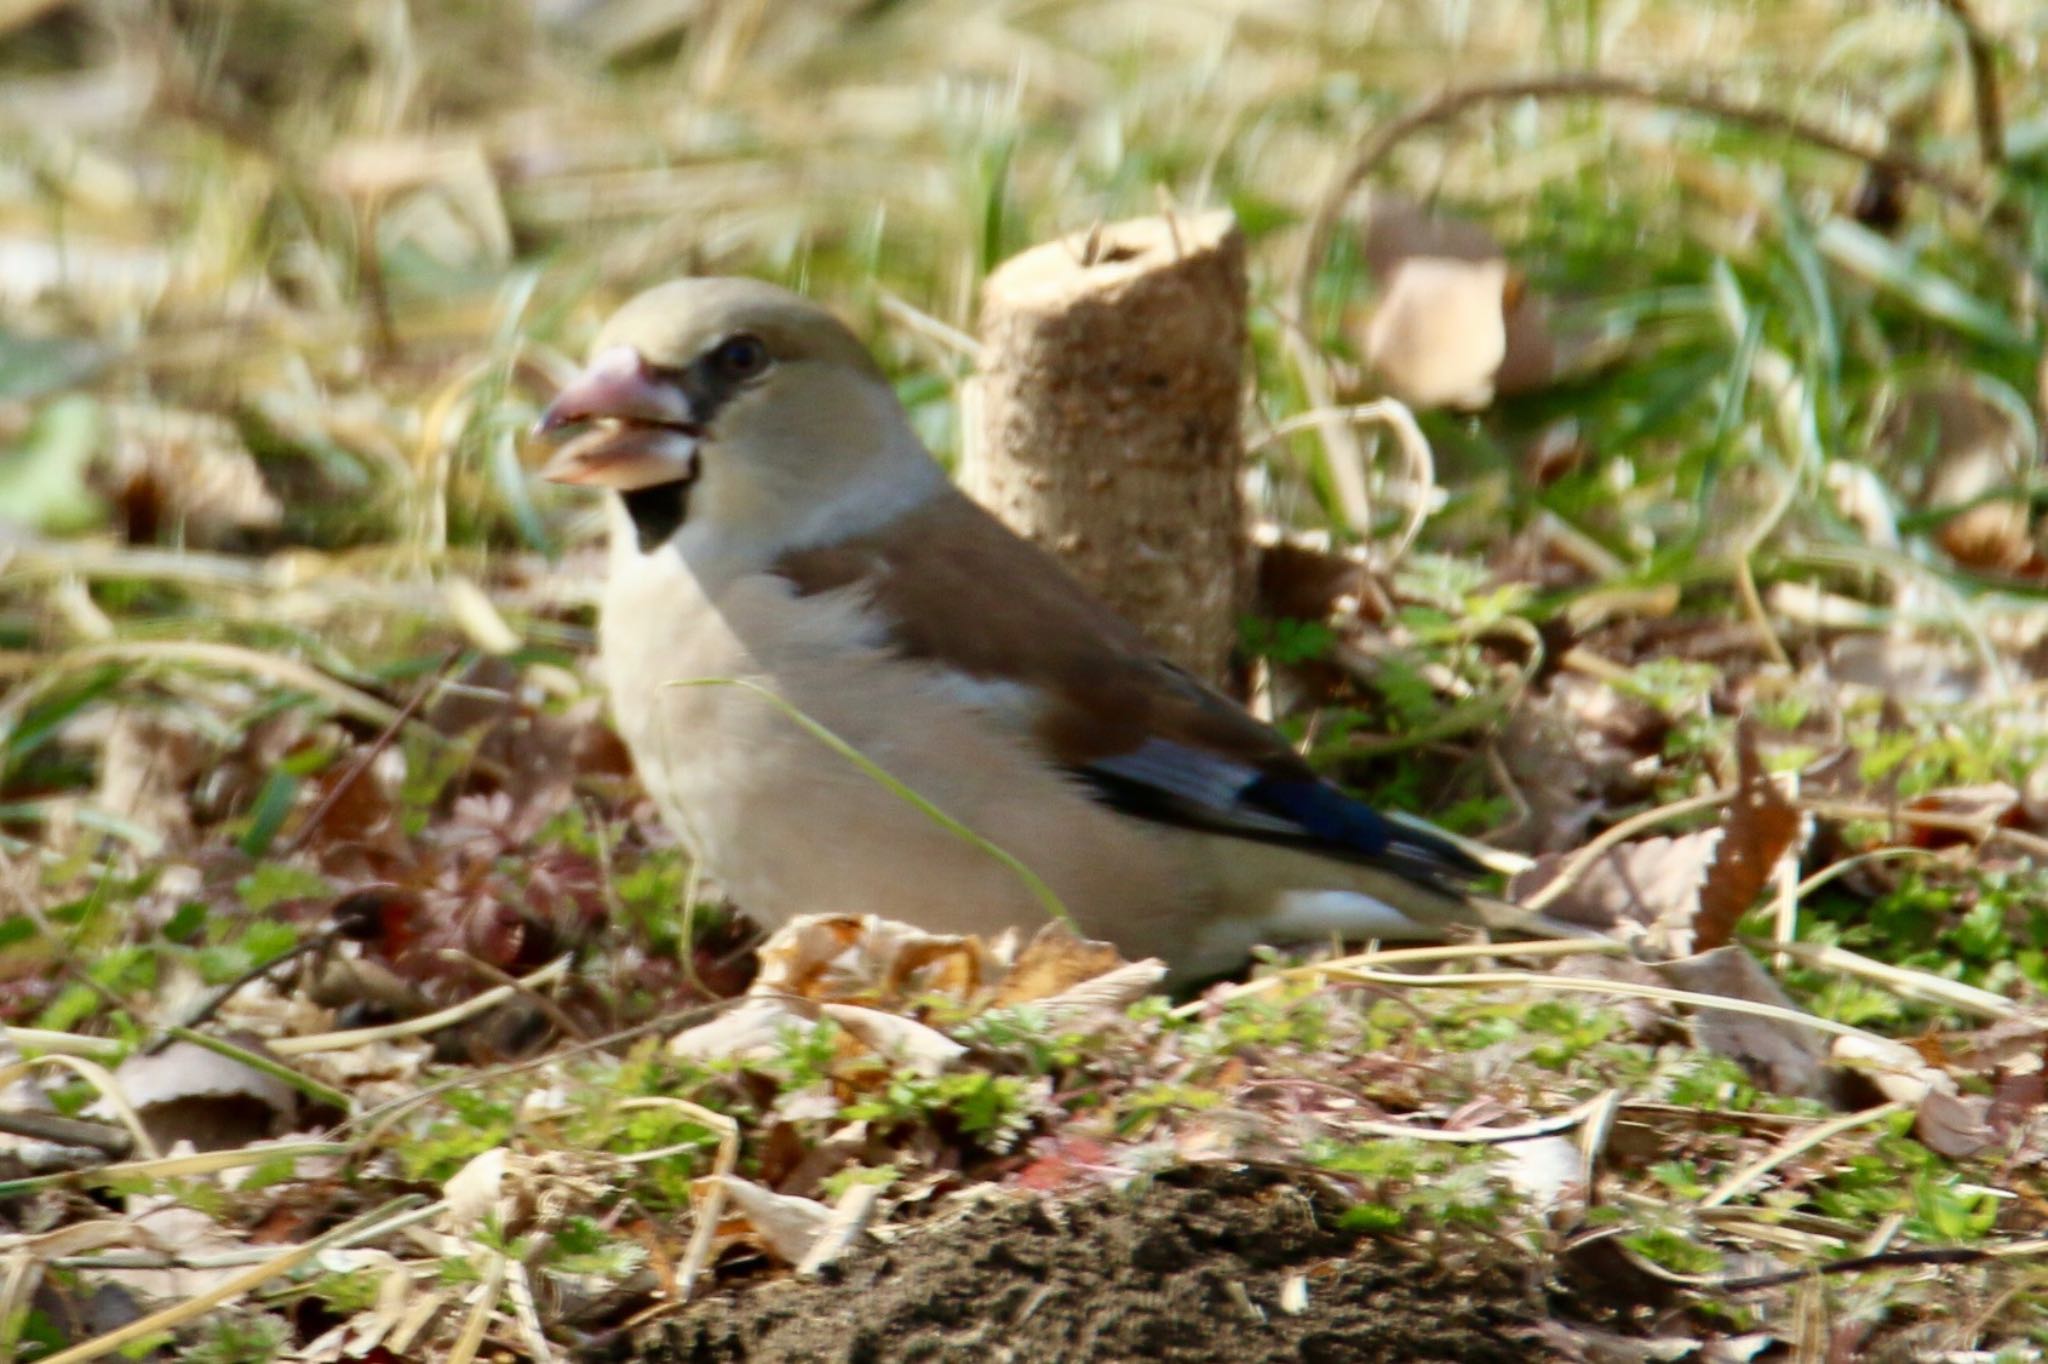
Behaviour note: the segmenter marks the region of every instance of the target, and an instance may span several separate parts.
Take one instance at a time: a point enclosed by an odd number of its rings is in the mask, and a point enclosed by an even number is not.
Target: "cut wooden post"
[[[1245,594],[1249,549],[1241,483],[1247,292],[1243,238],[1229,213],[1146,219],[1099,228],[1030,249],[999,266],[983,288],[981,373],[966,424],[965,486],[1012,528],[1052,551],[1080,580],[1146,633],[1163,654],[1211,683],[1224,679]]]

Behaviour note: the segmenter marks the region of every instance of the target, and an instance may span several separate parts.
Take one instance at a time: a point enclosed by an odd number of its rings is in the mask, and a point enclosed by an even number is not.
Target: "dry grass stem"
[[[572,959],[566,955],[507,985],[495,986],[453,1006],[426,1015],[384,1025],[326,1033],[274,1039],[269,1048],[280,1056],[295,1056],[327,1051],[338,1051],[429,1034],[474,1017],[510,1000],[561,980],[567,973]]]

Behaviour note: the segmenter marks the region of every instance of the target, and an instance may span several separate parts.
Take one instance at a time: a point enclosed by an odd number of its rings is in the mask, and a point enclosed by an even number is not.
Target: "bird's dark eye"
[[[766,345],[757,337],[749,334],[738,334],[723,340],[711,352],[708,358],[712,367],[722,378],[732,381],[740,381],[753,378],[769,368],[770,358]]]

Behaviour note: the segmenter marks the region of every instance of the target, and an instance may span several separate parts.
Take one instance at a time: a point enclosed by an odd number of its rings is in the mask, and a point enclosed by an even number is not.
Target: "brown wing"
[[[1090,596],[1047,555],[1009,531],[964,495],[949,490],[879,534],[787,554],[774,568],[804,595],[847,589],[863,591],[890,626],[899,652],[977,679],[1022,683],[1033,695],[1028,721],[1050,759],[1090,783],[1102,798],[1135,816],[1304,846],[1340,858],[1380,865],[1434,886],[1476,872],[1478,866],[1447,841],[1385,818],[1320,779],[1279,734],[1156,653],[1141,634]]]
[[[1010,531],[966,496],[950,490],[877,535],[787,554],[773,569],[805,595],[845,588],[862,589],[891,624],[902,653],[979,678],[1024,683],[1042,698],[1035,727],[1052,758],[1075,769],[1134,751],[1149,739],[1178,743],[1271,775],[1308,777],[1311,771],[1279,734],[1153,651],[1141,633],[1096,601],[1048,555]]]

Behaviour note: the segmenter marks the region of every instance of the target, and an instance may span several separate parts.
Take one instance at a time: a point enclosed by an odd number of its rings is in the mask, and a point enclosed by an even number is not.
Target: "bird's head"
[[[633,298],[603,326],[592,346],[590,363],[557,396],[537,423],[536,434],[566,441],[542,474],[553,481],[606,488],[622,495],[644,550],[665,542],[684,524],[705,526],[723,540],[771,554],[880,523],[944,478],[913,433],[887,381],[865,348],[837,318],[796,294],[756,280],[694,277],[661,285]]]

